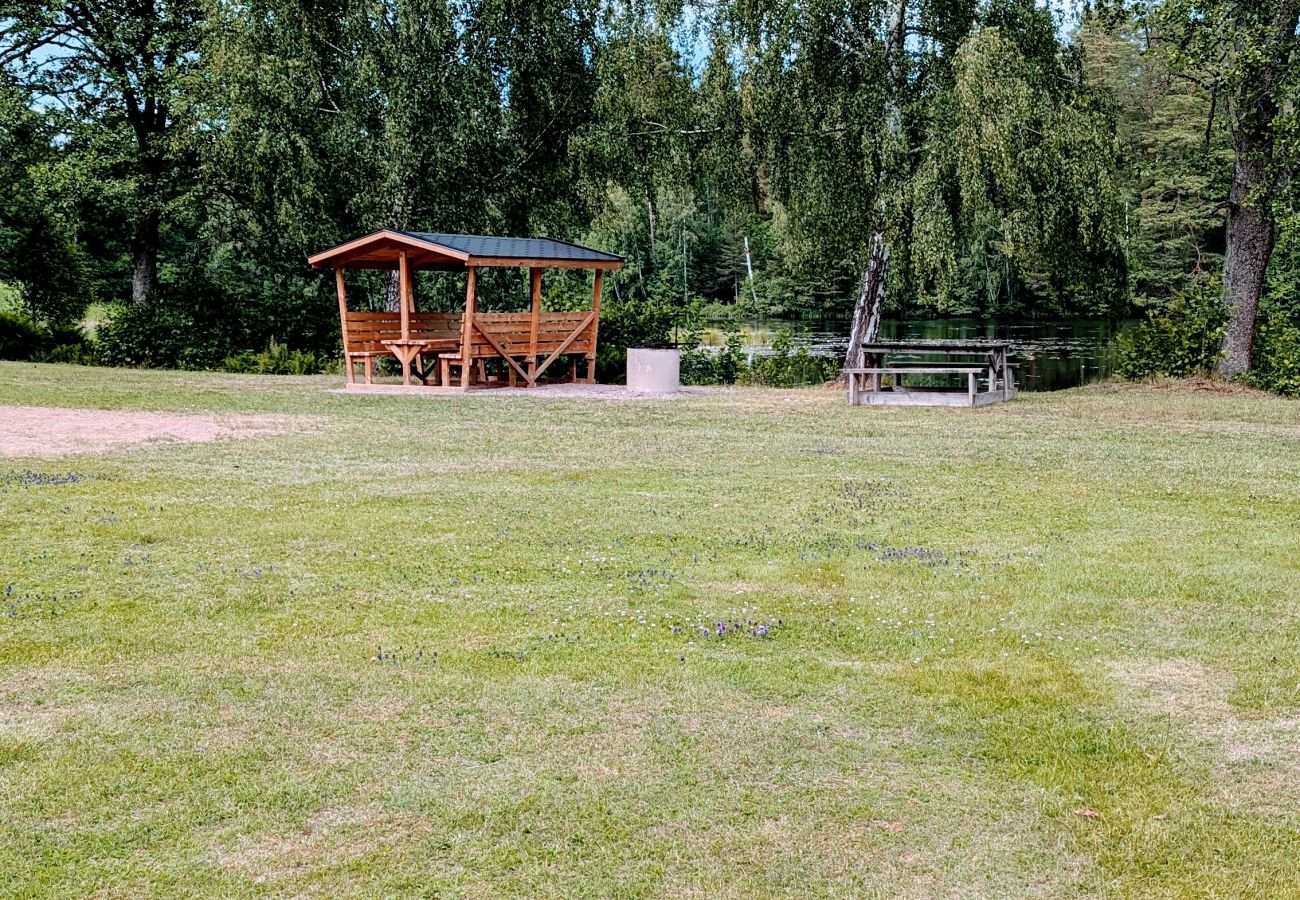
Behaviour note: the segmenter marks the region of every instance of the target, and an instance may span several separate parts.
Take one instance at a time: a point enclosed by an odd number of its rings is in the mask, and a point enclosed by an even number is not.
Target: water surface
[[[992,321],[970,318],[884,319],[879,336],[883,339],[958,339],[985,338],[1011,341],[1020,366],[1016,375],[1023,390],[1051,390],[1072,387],[1110,375],[1113,367],[1112,338],[1134,325],[1133,320],[1077,319],[1026,321]],[[843,356],[847,347],[848,320],[790,320],[768,319],[742,321],[740,328],[745,353],[750,357],[771,352],[772,340],[783,327],[792,330],[795,344],[816,355]],[[725,326],[716,324],[704,332],[704,345],[719,346],[725,341]]]

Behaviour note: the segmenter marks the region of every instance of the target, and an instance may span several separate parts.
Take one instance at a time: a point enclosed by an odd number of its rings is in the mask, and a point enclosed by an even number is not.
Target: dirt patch
[[[230,437],[244,437],[297,430],[289,417],[186,414],[0,405],[0,457],[25,457],[54,458],[71,454],[105,452],[129,445],[207,442]]]
[[[1289,808],[1300,802],[1300,717],[1254,718],[1240,716],[1227,699],[1234,680],[1228,675],[1210,669],[1191,659],[1135,660],[1112,666],[1112,673],[1124,684],[1139,711],[1169,720],[1180,743],[1206,751],[1226,798],[1234,805],[1256,808],[1262,805]]]

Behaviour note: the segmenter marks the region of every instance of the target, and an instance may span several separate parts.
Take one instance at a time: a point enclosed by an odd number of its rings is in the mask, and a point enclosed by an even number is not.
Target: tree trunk
[[[1251,198],[1252,192],[1263,190],[1267,177],[1265,164],[1261,161],[1244,159],[1239,152],[1230,193],[1226,235],[1225,280],[1225,299],[1228,315],[1228,326],[1222,343],[1223,353],[1218,366],[1219,373],[1226,376],[1240,375],[1251,368],[1255,325],[1259,302],[1264,290],[1267,267],[1276,241],[1277,231],[1275,223],[1258,197]]]
[[[152,299],[157,287],[157,278],[160,216],[156,211],[145,214],[137,223],[131,245],[133,269],[132,284],[132,303],[137,304],[144,304]]]
[[[1233,129],[1234,173],[1228,201],[1224,289],[1228,318],[1218,370],[1224,376],[1238,376],[1251,368],[1254,332],[1259,302],[1265,288],[1267,267],[1277,239],[1277,226],[1272,204],[1281,173],[1276,170],[1274,124],[1281,112],[1280,96],[1296,50],[1296,32],[1300,22],[1300,0],[1282,0],[1275,9],[1271,36],[1247,71],[1237,92],[1236,105],[1237,122]]]
[[[878,209],[876,222],[870,244],[868,262],[863,274],[854,314],[844,366],[845,370],[862,366],[863,356],[862,344],[876,339],[878,332],[889,268],[890,247],[885,232],[886,223],[883,209]]]

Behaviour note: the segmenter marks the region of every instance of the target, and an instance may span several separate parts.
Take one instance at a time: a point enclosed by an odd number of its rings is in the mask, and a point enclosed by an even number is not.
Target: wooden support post
[[[594,273],[594,281],[592,306],[593,314],[591,328],[591,347],[588,357],[586,382],[595,384],[595,370],[597,354],[597,345],[603,270],[597,268]]]
[[[409,271],[408,256],[406,251],[401,251],[399,255],[399,305],[401,337],[404,342],[410,338],[410,324]],[[409,356],[404,352],[398,356],[401,363],[403,385],[411,385],[411,361]]]
[[[347,302],[343,271],[340,267],[335,272],[336,290],[338,299],[344,357],[348,383],[355,383],[355,373],[352,359],[348,355],[348,348],[349,340],[347,318]]]
[[[968,372],[968,400],[969,406],[974,407],[977,388],[977,375],[973,372]]]
[[[461,366],[461,385],[463,389],[469,387],[472,371],[471,353],[472,349],[472,338],[475,318],[477,313],[476,290],[476,266],[467,266],[467,285],[465,310],[462,323]]]
[[[848,401],[850,406],[854,406],[859,405],[859,375],[850,372],[848,386]]]
[[[408,256],[406,251],[401,251],[399,257],[399,307],[401,330],[401,338],[405,340],[409,339],[410,331],[409,279]]]
[[[541,267],[530,267],[530,289],[531,307],[530,338],[528,358],[528,384],[532,386],[537,366],[538,346],[542,298],[541,291],[542,271]]]

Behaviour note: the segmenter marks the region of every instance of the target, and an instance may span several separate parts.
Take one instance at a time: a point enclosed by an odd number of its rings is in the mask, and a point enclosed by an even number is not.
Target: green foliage
[[[327,17],[303,0],[116,6],[93,18],[76,17],[76,4],[14,0],[0,46],[0,228],[0,280],[21,287],[25,310],[40,323],[76,321],[90,302],[127,300],[143,242],[161,253],[157,306],[109,328],[107,358],[186,366],[250,365],[273,336],[305,354],[332,355],[338,342],[331,283],[302,263],[308,253],[381,226],[567,237],[626,255],[627,268],[607,274],[600,368],[603,378],[621,373],[626,345],[658,342],[694,302],[726,315],[847,318],[879,208],[887,211],[891,246],[890,311],[1019,316],[1127,315],[1132,301],[1151,308],[1212,279],[1221,265],[1234,91],[1250,93],[1254,48],[1267,38],[1267,18],[1240,1],[1167,0],[1168,12],[1148,15],[1147,4],[1091,4],[1074,34],[1035,0],[810,0],[806,3],[608,4],[592,0],[400,0],[346,5]],[[548,307],[584,307],[590,294],[575,279],[547,276]],[[429,308],[458,308],[454,279],[421,275],[420,298]],[[904,53],[891,53],[886,18],[901,8]],[[1279,146],[1293,147],[1294,115],[1279,118]],[[484,290],[485,309],[516,296]],[[357,276],[377,296],[382,275]],[[148,120],[130,98],[155,109]]]
[[[0,311],[7,312],[16,312],[22,308],[22,292],[18,284],[0,281]]]
[[[1106,118],[1090,108],[1086,94],[1062,92],[1057,81],[1064,74],[1054,60],[1026,58],[1014,34],[987,26],[961,43],[953,61],[953,86],[938,98],[923,163],[912,185],[915,221],[909,252],[925,302],[939,309],[963,311],[1109,314],[1125,309],[1127,301],[1123,254],[1119,242],[1121,201],[1115,176],[1118,152]]]
[[[1117,339],[1116,375],[1131,380],[1159,376],[1183,377],[1211,372],[1218,362],[1226,320],[1226,316],[1217,286],[1213,285],[1179,295],[1163,310],[1152,314],[1147,320]]]
[[[84,249],[76,239],[75,226],[50,197],[49,183],[53,177],[48,169],[57,159],[53,120],[32,110],[33,95],[8,81],[0,71],[0,184],[5,184],[5,194],[0,204],[0,279],[11,284],[6,290],[5,306],[19,300],[23,309],[38,321],[69,322],[79,316],[89,298],[88,263]]]
[[[771,354],[758,357],[742,372],[740,383],[779,387],[790,387],[821,384],[834,379],[839,372],[839,360],[830,357],[816,356],[809,353],[806,347],[794,345],[792,332],[788,329],[781,329],[773,339]]]
[[[0,310],[0,359],[33,360],[44,362],[70,362],[80,364],[93,364],[95,357],[87,343],[86,336],[77,325],[57,324],[45,327],[22,313],[8,310]]]
[[[186,287],[169,287],[148,303],[115,306],[97,327],[93,347],[105,365],[133,367],[199,369],[218,368],[225,359],[250,342],[243,320],[230,314],[232,298],[213,285],[196,283]]]
[[[667,343],[676,315],[674,309],[668,304],[651,301],[626,301],[615,299],[602,303],[597,354],[597,374],[600,379],[613,382],[625,378],[628,347],[650,347],[663,346]]]
[[[737,383],[747,369],[739,331],[731,330],[727,334],[725,343],[721,347],[711,348],[700,346],[697,337],[688,338],[688,345],[681,351],[681,378],[684,385],[727,385]]]
[[[302,375],[317,374],[330,369],[335,365],[332,359],[323,359],[314,353],[293,350],[284,345],[272,340],[265,351],[254,353],[248,351],[226,357],[221,366],[224,371],[239,373],[275,375]]]
[[[102,361],[90,343],[58,343],[39,356],[39,361],[49,363],[57,363],[90,366],[100,365]]]
[[[49,334],[36,323],[20,313],[0,310],[0,359],[17,360],[26,360],[31,359],[48,349],[50,342]]]
[[[1267,310],[1257,328],[1254,351],[1254,365],[1247,379],[1250,383],[1265,390],[1288,396],[1300,396],[1300,325],[1282,309],[1275,306]]]
[[[171,367],[186,368],[191,357],[190,342],[194,327],[193,320],[179,311],[156,303],[134,305],[117,305],[109,310],[106,318],[99,323],[95,338],[95,350],[105,365],[128,367]]]
[[[724,345],[720,347],[699,347],[697,334],[687,333],[688,346],[682,351],[681,370],[683,384],[695,385],[742,384],[775,387],[792,387],[821,384],[836,378],[840,360],[810,354],[806,347],[796,345],[791,329],[781,329],[774,337],[770,353],[756,356],[748,363],[743,352],[741,334],[735,329],[728,332]]]
[[[1123,183],[1126,209],[1125,236],[1133,301],[1142,306],[1162,306],[1176,294],[1212,277],[1222,264],[1224,216],[1222,202],[1227,195],[1232,168],[1231,138],[1225,115],[1215,115],[1211,91],[1198,80],[1175,77],[1163,55],[1147,51],[1150,37],[1130,15],[1097,13],[1086,15],[1077,40],[1084,54],[1084,75],[1114,119],[1123,158],[1116,173]]]

